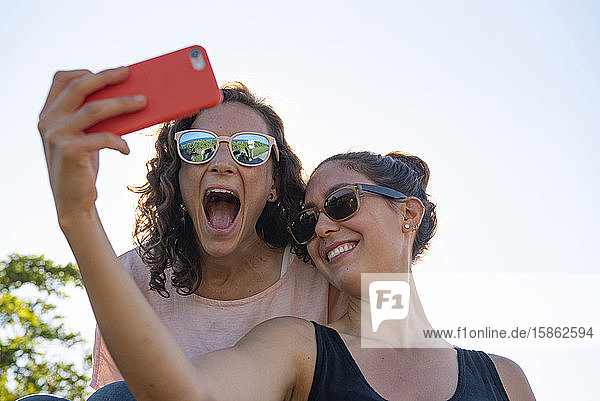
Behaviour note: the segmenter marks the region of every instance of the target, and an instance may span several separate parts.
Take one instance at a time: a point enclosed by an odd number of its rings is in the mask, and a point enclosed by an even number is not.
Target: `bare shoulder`
[[[208,394],[207,399],[248,399],[265,401],[278,400],[294,401],[308,399],[316,357],[316,349],[313,333],[311,338],[310,327],[311,323],[300,319],[284,317],[272,319],[259,324],[241,339],[233,347],[212,352],[203,356],[196,361],[197,377]]]
[[[312,384],[317,355],[316,337],[314,326],[311,322],[296,317],[279,317],[262,322],[249,332],[245,337],[241,339],[235,347],[240,350],[246,349],[262,349],[262,354],[270,353],[269,361],[278,361],[273,367],[277,370],[287,372],[287,378],[292,385],[289,389],[287,400],[304,400],[308,398]]]
[[[519,365],[510,359],[505,357],[491,354],[488,354],[493,362],[500,377],[502,383],[510,400],[522,400],[526,401],[531,400],[535,400],[535,398],[525,374]]]
[[[287,353],[292,350],[303,352],[308,348],[310,349],[314,348],[315,340],[314,327],[312,323],[300,318],[285,316],[287,317],[279,317],[270,319],[259,324],[238,342],[237,347],[243,347],[246,342],[267,342],[270,348],[274,348]]]

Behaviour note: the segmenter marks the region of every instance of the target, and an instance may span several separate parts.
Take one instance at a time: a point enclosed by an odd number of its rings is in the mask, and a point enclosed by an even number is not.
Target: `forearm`
[[[76,258],[95,315],[103,337],[116,363],[132,391],[138,400],[153,399],[185,399],[198,391],[195,385],[194,367],[172,336],[145,299],[113,251],[95,211],[89,215],[61,220],[61,226]]]

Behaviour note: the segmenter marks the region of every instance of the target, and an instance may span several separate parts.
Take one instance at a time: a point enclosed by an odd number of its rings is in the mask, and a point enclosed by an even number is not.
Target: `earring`
[[[275,199],[275,195],[274,193],[270,193],[268,199],[269,201],[273,201]]]
[[[185,223],[187,212],[187,208],[186,210],[185,204],[182,203],[180,206],[179,211],[180,211],[181,219],[182,222]]]
[[[408,224],[404,224],[404,228],[406,229],[410,229],[410,225]]]

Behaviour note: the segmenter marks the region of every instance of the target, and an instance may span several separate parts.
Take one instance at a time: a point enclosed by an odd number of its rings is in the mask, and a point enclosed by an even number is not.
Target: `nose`
[[[233,173],[235,169],[235,162],[232,157],[227,142],[220,142],[217,147],[216,152],[209,165],[209,169],[210,171],[222,174]]]
[[[330,219],[325,213],[321,212],[317,220],[317,223],[315,227],[315,232],[318,237],[323,238],[332,233],[339,231],[339,227],[338,223]]]

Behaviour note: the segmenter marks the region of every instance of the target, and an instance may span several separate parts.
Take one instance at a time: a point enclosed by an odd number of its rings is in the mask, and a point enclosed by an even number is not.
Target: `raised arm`
[[[96,211],[95,202],[97,195],[95,185],[98,169],[98,154],[100,149],[111,148],[126,154],[130,151],[123,139],[110,133],[85,134],[83,130],[104,119],[143,108],[146,100],[133,97],[110,99],[82,104],[87,95],[108,85],[123,81],[129,73],[125,67],[93,74],[87,71],[58,72],[55,76],[45,105],[41,113],[38,126],[43,142],[51,185],[60,226],[68,241],[76,259],[100,329],[120,369],[136,395],[142,399],[152,399],[147,394],[155,395],[163,399],[172,398],[160,393],[173,385],[183,390],[193,382],[193,369],[191,364],[151,309],[117,258],[105,234]],[[162,366],[173,366],[173,378],[168,378],[162,373]]]

